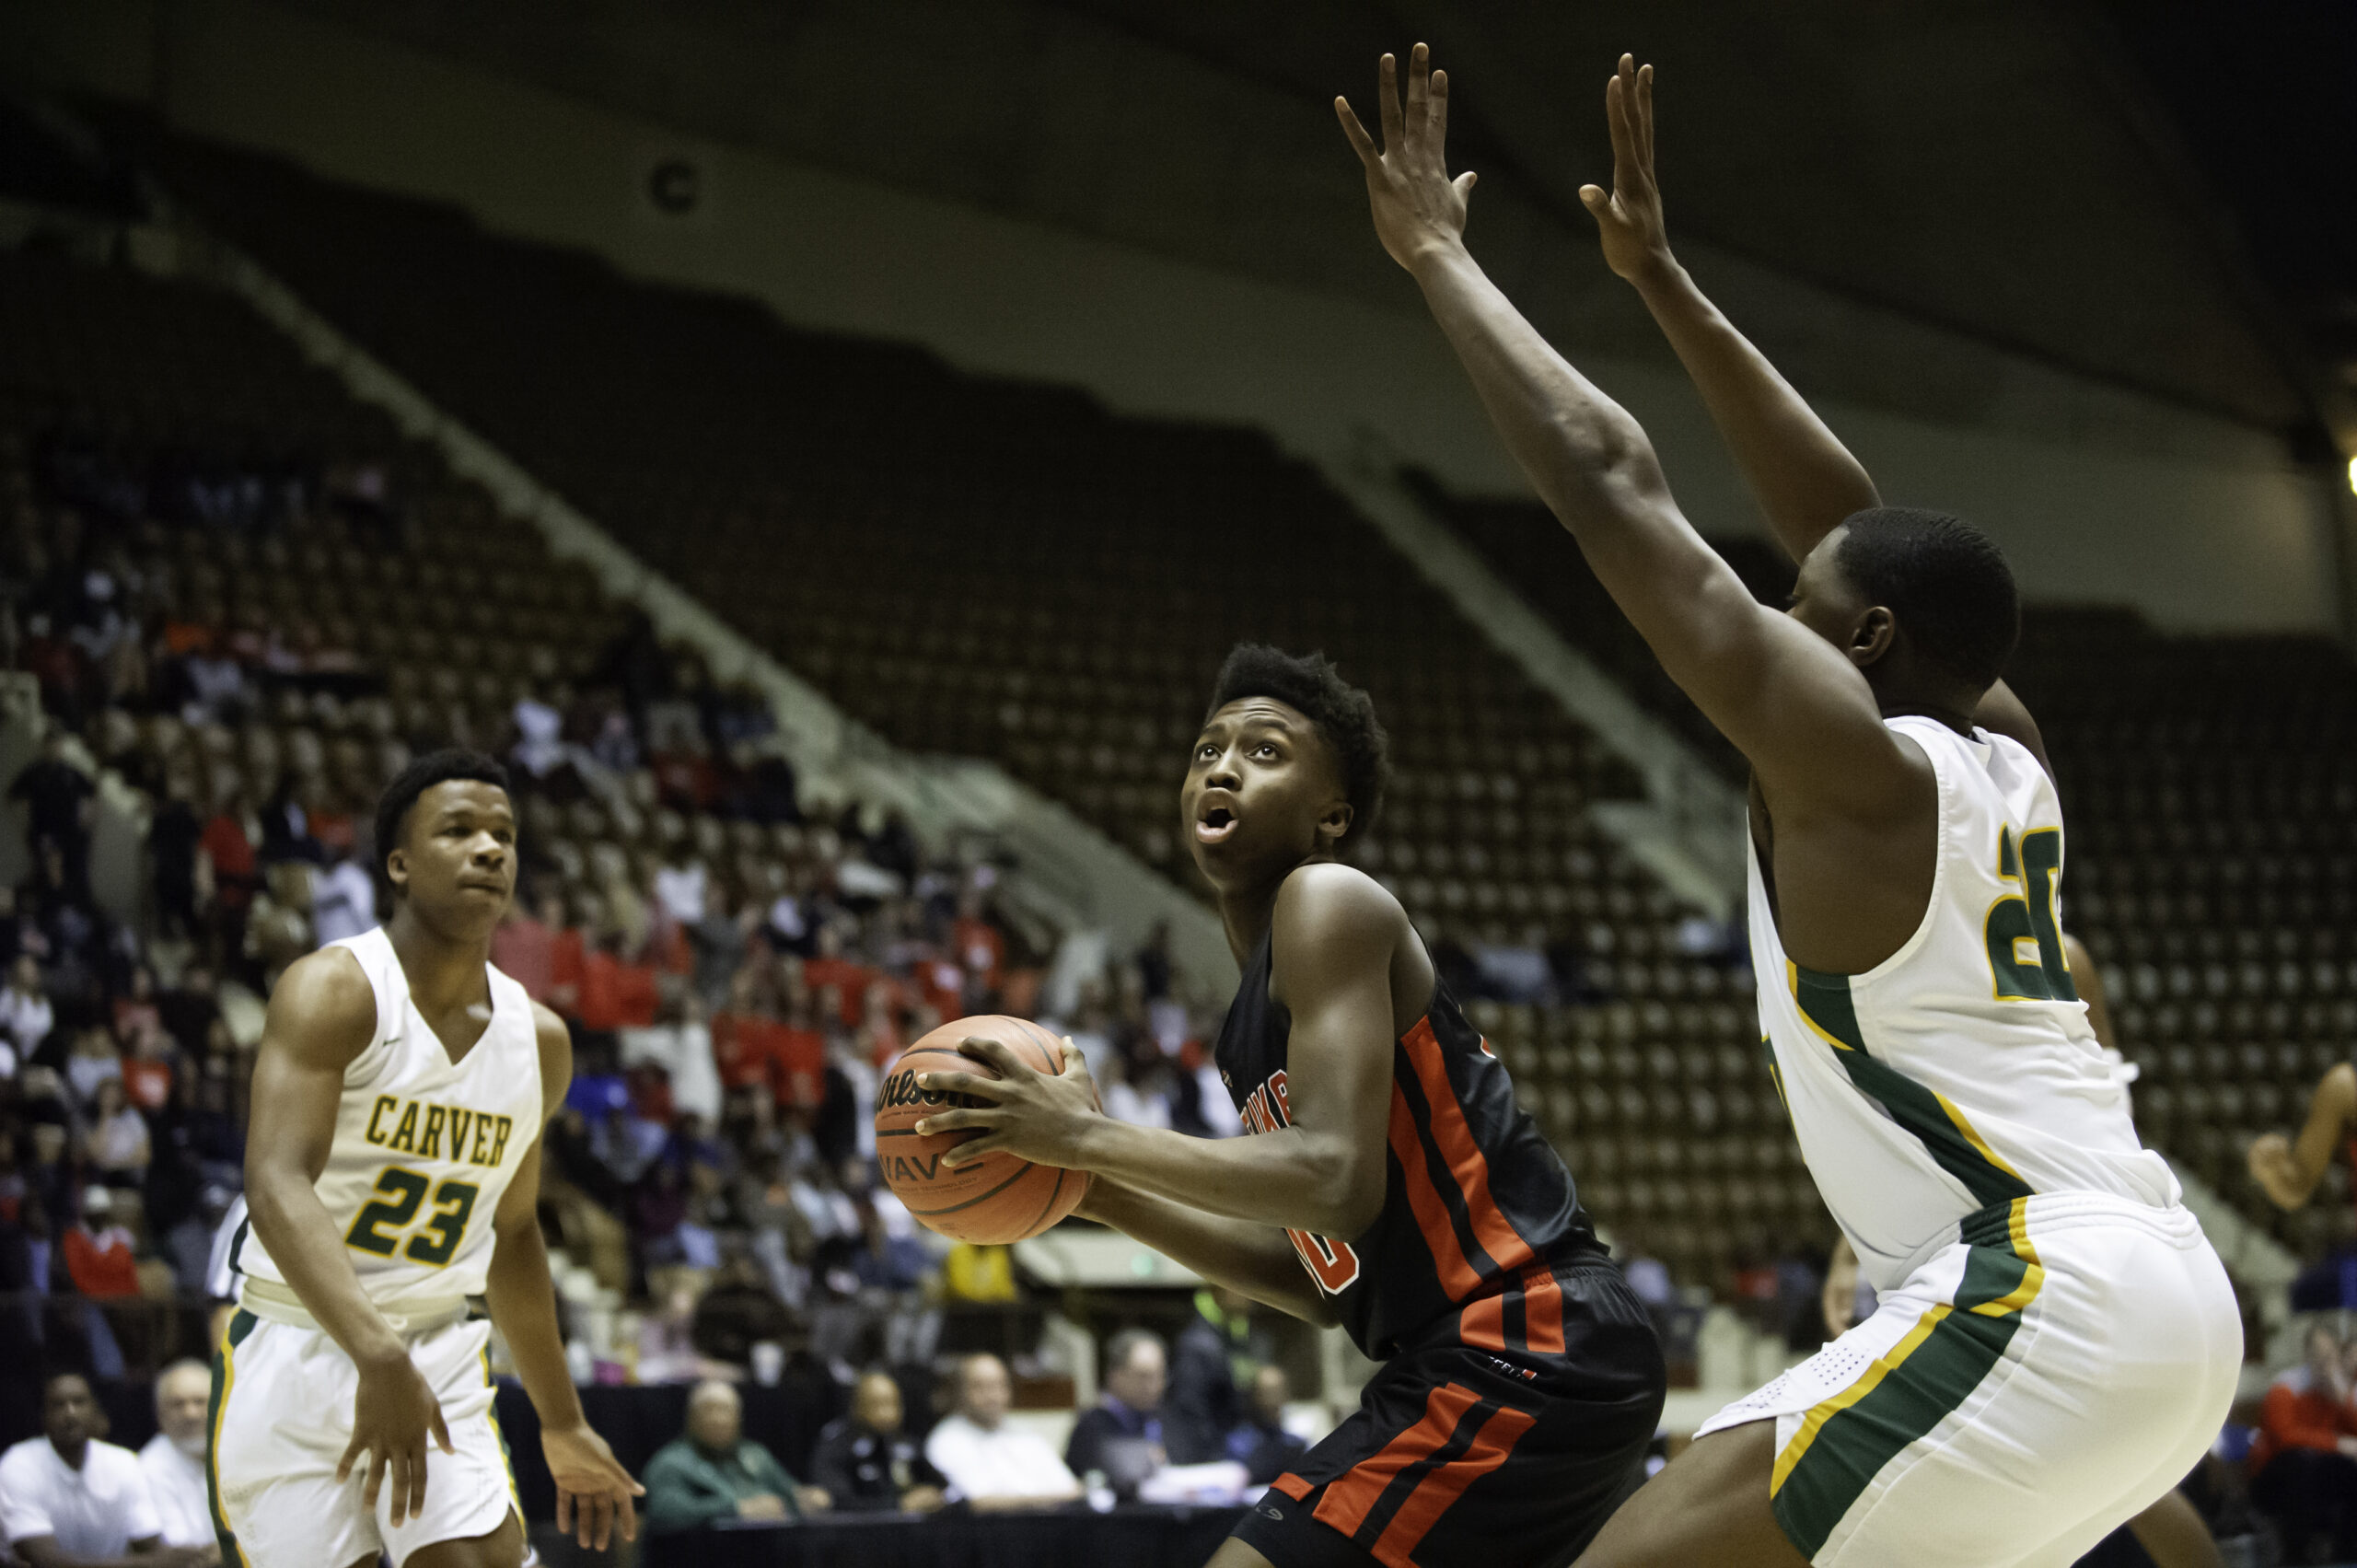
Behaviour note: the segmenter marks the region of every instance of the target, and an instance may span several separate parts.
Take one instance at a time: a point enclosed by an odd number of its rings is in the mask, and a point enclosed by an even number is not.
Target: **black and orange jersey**
[[[1463,1343],[1491,1350],[1563,1351],[1563,1299],[1554,1270],[1604,1257],[1565,1166],[1516,1102],[1505,1068],[1437,979],[1425,1016],[1394,1044],[1386,1200],[1379,1217],[1364,1234],[1346,1239],[1288,1232],[1305,1268],[1338,1308],[1341,1322],[1364,1354],[1387,1360],[1405,1341],[1427,1337],[1438,1320],[1453,1314]],[[1216,1064],[1248,1132],[1269,1132],[1290,1123],[1286,1080],[1290,1015],[1271,994],[1271,937],[1264,935],[1244,975],[1215,1048]]]

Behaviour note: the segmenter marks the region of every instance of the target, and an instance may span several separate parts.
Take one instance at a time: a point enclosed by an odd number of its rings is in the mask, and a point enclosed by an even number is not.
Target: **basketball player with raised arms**
[[[250,1221],[231,1247],[239,1298],[215,1364],[212,1474],[225,1562],[252,1568],[369,1568],[387,1551],[396,1568],[518,1568],[528,1556],[522,1520],[493,1410],[486,1346],[495,1322],[541,1420],[543,1450],[557,1489],[557,1521],[586,1547],[634,1536],[634,1483],[587,1424],[566,1366],[537,1210],[542,1129],[569,1087],[572,1057],[563,1023],[489,963],[489,940],[515,892],[517,830],[501,765],[471,751],[438,751],[412,761],[385,790],[375,819],[379,867],[394,889],[388,923],[292,964],[274,989],[254,1071],[247,1171]],[[492,1322],[469,1319],[468,1296],[486,1296]]]
[[[1380,241],[1418,283],[1511,453],[1667,671],[1751,762],[1748,923],[1764,1036],[1808,1166],[1879,1298],[1875,1313],[1798,1367],[1704,1423],[1696,1440],[1614,1516],[1580,1561],[1589,1568],[1800,1563],[1955,1568],[2068,1563],[2181,1479],[2214,1438],[2233,1395],[2242,1352],[2238,1315],[2223,1272],[2159,1156],[2144,1150],[2074,990],[2057,924],[2064,822],[2032,723],[1999,677],[2019,629],[2014,587],[2001,553],[1976,529],[1946,514],[1883,507],[1862,469],[1668,258],[1651,177],[1650,79],[1625,64],[1608,90],[1616,190],[1585,192],[1616,268],[1637,278],[1800,568],[1788,615],[1761,607],[1678,512],[1644,432],[1547,343],[1474,263],[1463,238],[1472,175],[1450,180],[1443,155],[1449,90],[1417,46],[1401,104],[1389,55],[1380,64],[1382,146],[1337,99],[1342,127],[1363,161]]]
[[[1213,1568],[1473,1568],[1566,1562],[1639,1480],[1663,1401],[1666,1371],[1649,1318],[1595,1237],[1566,1167],[1516,1104],[1505,1070],[1446,991],[1400,904],[1378,883],[1336,858],[1376,819],[1387,770],[1385,738],[1369,699],[1324,660],[1246,644],[1225,661],[1179,796],[1193,860],[1211,883],[1242,977],[1214,1054],[1248,1136],[1215,1142],[1123,1124],[1097,1112],[1080,1052],[1067,1047],[1060,1076],[1026,1068],[1000,1041],[972,1039],[962,1047],[1004,1076],[929,1072],[919,1083],[993,1103],[928,1115],[919,1130],[985,1129],[946,1158],[967,1160],[994,1149],[1095,1175],[1079,1213],[1116,1226],[1218,1283],[1309,1321],[1341,1325],[1379,1367],[1352,1416],[1277,1480],[1212,1560]]]

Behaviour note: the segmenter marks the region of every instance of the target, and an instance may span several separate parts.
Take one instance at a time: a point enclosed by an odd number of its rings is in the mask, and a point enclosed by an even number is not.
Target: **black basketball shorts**
[[[1643,1458],[1657,1429],[1666,1384],[1665,1365],[1650,1318],[1612,1263],[1594,1261],[1552,1270],[1562,1295],[1562,1351],[1535,1353],[1513,1342],[1496,1351],[1465,1343],[1454,1315],[1429,1339],[1403,1348],[1369,1380],[1359,1410],[1271,1486],[1232,1533],[1282,1568],[1545,1568],[1571,1562],[1644,1477]]]

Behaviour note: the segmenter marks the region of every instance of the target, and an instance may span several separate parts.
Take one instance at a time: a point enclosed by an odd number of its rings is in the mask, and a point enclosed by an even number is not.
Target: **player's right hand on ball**
[[[364,1498],[373,1511],[389,1471],[391,1480],[390,1521],[395,1527],[422,1513],[425,1493],[428,1437],[447,1454],[454,1452],[438,1402],[431,1388],[404,1351],[398,1356],[362,1365],[355,1397],[353,1435],[335,1473],[339,1482],[348,1478],[364,1450],[368,1456]]]

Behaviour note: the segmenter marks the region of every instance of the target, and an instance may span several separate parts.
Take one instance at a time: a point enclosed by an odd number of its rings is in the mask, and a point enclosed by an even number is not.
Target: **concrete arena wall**
[[[1470,493],[1519,494],[1524,489],[1404,275],[1396,311],[1190,264],[714,143],[251,0],[21,0],[0,23],[0,49],[48,79],[152,104],[182,130],[290,157],[330,177],[461,204],[493,231],[595,250],[633,275],[756,296],[796,325],[919,342],[974,371],[1081,384],[1126,412],[1255,424],[1314,458],[1371,448],[1423,464]],[[2010,410],[2006,425],[1945,424],[1829,402],[1825,412],[1872,468],[1889,500],[1951,506],[1997,535],[2035,598],[2133,603],[2174,629],[2336,631],[2340,609],[2331,477],[2294,466],[2271,436],[2040,369],[2022,377],[2053,403],[2029,418]],[[1708,532],[1748,532],[1760,527],[1693,395],[1674,371],[1577,354],[1587,370],[1646,424],[1689,514]],[[702,200],[685,218],[662,215],[644,197],[647,172],[672,157],[698,167]],[[2084,435],[2125,423],[2142,433],[2132,443]],[[1744,279],[1728,280],[1739,317]]]

